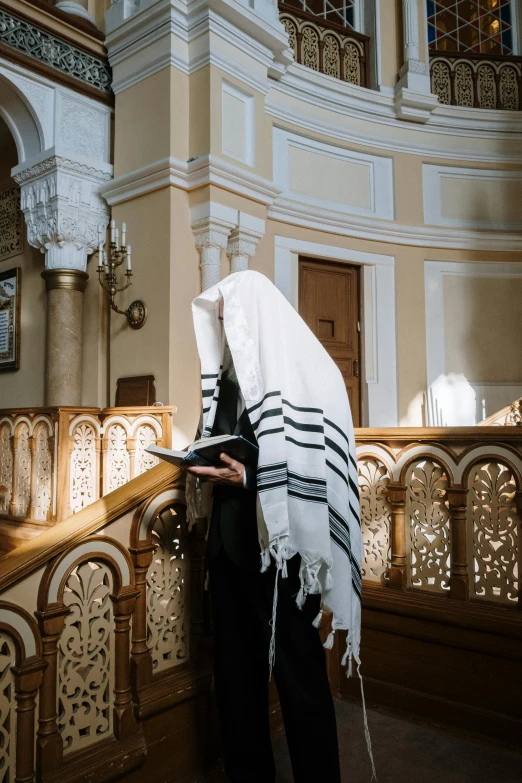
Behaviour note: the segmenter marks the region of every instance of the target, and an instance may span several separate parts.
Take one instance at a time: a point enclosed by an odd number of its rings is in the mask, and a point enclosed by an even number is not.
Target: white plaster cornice
[[[396,117],[395,98],[384,93],[353,85],[293,62],[279,80],[271,80],[272,88],[267,97],[268,106],[279,105],[271,96],[272,92],[298,99],[305,105],[310,104],[340,115],[357,118],[368,122],[398,128],[405,135],[411,126]],[[413,131],[431,134],[501,140],[522,140],[522,112],[512,111],[500,111],[463,107],[438,105],[433,111],[427,123],[413,126]]]
[[[189,191],[208,184],[216,185],[240,194],[264,204],[270,204],[281,191],[274,183],[251,172],[214,156],[204,156],[193,161],[185,162],[172,157],[163,159],[116,178],[102,188],[102,194],[110,206],[130,200],[167,186],[172,185]]]
[[[505,163],[522,164],[522,144],[517,152],[495,151],[486,148],[479,151],[466,146],[458,147],[446,145],[440,146],[416,143],[408,140],[406,133],[404,138],[377,135],[369,132],[358,132],[342,121],[342,117],[336,122],[324,122],[312,115],[304,104],[302,112],[294,107],[290,108],[284,100],[277,100],[277,89],[272,89],[265,100],[265,112],[280,122],[275,127],[283,127],[280,123],[287,123],[293,126],[292,130],[297,133],[310,132],[320,134],[328,140],[336,139],[349,144],[356,144],[382,151],[388,151],[441,159],[487,163]],[[522,133],[503,134],[499,140],[522,141]],[[427,130],[425,125],[420,128],[415,125],[414,132]],[[490,137],[483,136],[485,141]],[[405,127],[405,133],[409,128]]]
[[[457,249],[492,250],[503,252],[520,252],[522,248],[522,235],[514,232],[482,231],[474,231],[426,226],[407,226],[384,220],[365,218],[344,212],[312,206],[286,194],[277,198],[269,208],[267,214],[268,218],[301,227],[369,240],[409,246]]]
[[[108,34],[106,41],[111,65],[114,71],[113,90],[118,92],[170,65],[178,68],[185,73],[191,73],[211,62],[243,79],[244,68],[235,63],[229,63],[223,56],[212,50],[211,36],[217,36],[264,67],[272,77],[278,77],[293,58],[284,29],[278,18],[277,9],[266,0],[259,0],[262,4],[272,8],[275,14],[270,22],[261,18],[247,6],[233,0],[214,0],[183,3],[178,0],[160,0],[153,4],[143,4],[139,12],[128,19],[119,27]],[[164,51],[147,60],[147,52],[154,51],[151,46],[165,40]],[[255,82],[255,88],[265,93],[269,87],[257,76],[250,74],[250,80]],[[143,54],[134,66],[132,60],[139,53]]]

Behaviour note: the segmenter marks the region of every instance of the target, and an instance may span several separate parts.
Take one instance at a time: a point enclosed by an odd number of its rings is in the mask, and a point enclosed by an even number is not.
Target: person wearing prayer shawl
[[[237,434],[258,445],[258,466],[245,466],[222,453],[221,466],[188,468],[187,497],[189,524],[202,515],[209,518],[207,562],[214,631],[215,689],[219,711],[226,773],[231,783],[274,783],[276,774],[269,733],[268,682],[273,670],[280,701],[295,783],[340,783],[339,755],[334,707],[327,676],[325,654],[317,629],[322,610],[332,613],[332,631],[324,646],[331,649],[336,630],[345,632],[344,664],[359,666],[362,543],[353,427],[346,388],[339,369],[301,318],[274,285],[259,272],[235,272],[196,298],[192,306],[201,370],[203,405],[200,437]]]

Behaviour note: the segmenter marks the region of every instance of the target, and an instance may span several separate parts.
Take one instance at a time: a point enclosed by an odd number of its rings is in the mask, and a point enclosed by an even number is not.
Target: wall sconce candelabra
[[[132,283],[131,246],[126,244],[126,224],[122,222],[121,240],[120,244],[119,230],[116,226],[115,221],[111,219],[110,228],[110,242],[108,248],[108,253],[104,251],[103,230],[99,227],[98,234],[98,264],[97,269],[100,285],[108,294],[110,307],[114,311],[125,316],[131,328],[140,329],[145,323],[147,316],[147,310],[143,300],[134,300],[125,311],[121,309],[115,303],[116,294],[126,290]],[[126,280],[119,284],[117,268],[126,263],[126,270],[124,274]]]

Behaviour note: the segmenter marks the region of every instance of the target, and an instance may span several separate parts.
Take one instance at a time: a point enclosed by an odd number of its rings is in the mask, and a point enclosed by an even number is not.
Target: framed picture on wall
[[[20,323],[21,301],[21,269],[17,267],[0,273],[0,370],[18,370],[20,366]]]

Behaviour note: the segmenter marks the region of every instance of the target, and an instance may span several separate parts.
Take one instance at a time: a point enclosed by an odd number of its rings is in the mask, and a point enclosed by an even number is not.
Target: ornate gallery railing
[[[34,780],[35,771],[39,781],[111,780],[143,763],[147,745],[138,719],[193,697],[210,683],[207,665],[198,651],[203,631],[204,532],[197,530],[188,535],[185,522],[184,494],[178,471],[163,463],[0,559],[0,768],[3,781]]]
[[[34,772],[42,782],[109,781],[140,765],[146,756],[149,731],[143,731],[142,721],[155,720],[156,730],[163,731],[160,716],[170,709],[168,722],[177,732],[192,731],[189,751],[197,761],[202,755],[201,747],[191,739],[201,734],[206,718],[177,707],[197,698],[210,682],[203,607],[205,533],[202,527],[190,533],[186,529],[183,478],[164,462],[124,484],[0,559],[0,767],[4,780],[31,780]],[[468,598],[480,602],[485,612],[520,608],[519,574],[522,483],[522,432],[516,427],[476,427],[472,428],[357,430],[364,554],[363,575],[374,591],[417,591],[461,607]],[[195,771],[179,780],[200,779]]]
[[[317,71],[353,84],[364,87],[368,86],[367,68],[369,41],[368,37],[335,23],[296,9],[283,2],[279,2],[280,18],[289,36],[289,45],[293,49],[296,62]]]
[[[155,465],[157,460],[145,451],[150,444],[171,445],[173,408],[151,407],[105,409],[89,408],[49,408],[8,410],[0,411],[0,518],[46,523],[59,521],[85,507]]]
[[[437,428],[357,431],[362,520],[365,550],[363,568],[363,579],[393,588],[422,590],[460,600],[475,599],[516,607],[521,604],[520,577],[520,544],[522,509],[522,431],[517,427],[476,427],[472,428]]]
[[[479,423],[479,426],[513,426],[522,427],[522,399],[518,399],[509,405]]]
[[[431,50],[430,58],[431,91],[438,95],[440,103],[445,104],[486,109],[520,110],[522,106],[522,57],[492,56],[468,53],[464,54]]]

